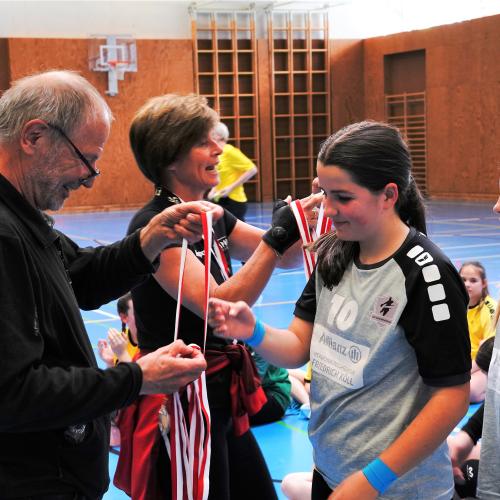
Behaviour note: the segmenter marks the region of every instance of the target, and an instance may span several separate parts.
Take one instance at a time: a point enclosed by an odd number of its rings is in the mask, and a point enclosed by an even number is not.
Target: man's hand
[[[142,229],[140,234],[141,246],[146,257],[152,262],[165,247],[169,241],[174,241],[185,238],[191,243],[195,242],[201,239],[202,233],[201,212],[212,212],[213,221],[220,219],[223,215],[223,209],[219,206],[206,201],[195,201],[174,205],[167,208],[162,212],[151,219],[147,226]]]
[[[186,346],[182,340],[177,340],[171,344],[157,350],[138,359],[137,362],[141,368],[143,373],[143,381],[141,390],[141,394],[170,394],[175,392],[200,376],[207,366],[204,356],[199,349],[192,346]]]
[[[227,338],[236,338],[244,341],[252,336],[255,326],[256,320],[249,306],[245,302],[241,301],[234,303],[215,298],[211,298],[209,302],[208,321],[213,330],[216,335]]]

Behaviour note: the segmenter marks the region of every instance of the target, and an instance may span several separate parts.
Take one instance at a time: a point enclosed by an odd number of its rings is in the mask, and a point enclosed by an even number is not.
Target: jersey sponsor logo
[[[375,302],[372,307],[372,311],[370,315],[371,319],[380,326],[385,326],[390,325],[393,323],[395,315],[399,302],[394,300],[392,296],[383,295],[376,298]]]
[[[316,323],[314,330],[311,346],[311,363],[313,371],[317,372],[330,380],[350,389],[356,389],[364,386],[363,374],[364,368],[368,360],[370,349],[365,346],[346,339],[330,331],[326,328]]]
[[[223,251],[227,251],[229,246],[228,242],[228,238],[225,236],[222,237],[218,239],[217,240],[220,246]]]
[[[438,282],[441,277],[438,266],[433,263],[433,257],[419,245],[416,245],[407,252],[407,256],[422,268],[421,271],[425,282],[430,284],[427,288],[428,296],[431,303],[437,303],[431,306],[431,310],[434,321],[438,322],[447,320],[451,317],[448,305],[445,301],[446,297],[446,292],[442,283]]]

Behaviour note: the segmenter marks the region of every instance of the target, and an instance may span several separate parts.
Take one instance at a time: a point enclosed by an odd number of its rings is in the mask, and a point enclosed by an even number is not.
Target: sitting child
[[[467,314],[468,325],[471,344],[471,356],[473,361],[472,365],[470,387],[470,402],[480,402],[484,400],[486,388],[486,375],[479,368],[475,360],[479,347],[482,341],[494,335],[493,322],[493,318],[497,304],[489,295],[486,273],[483,265],[476,261],[471,261],[463,264],[459,271],[469,295],[469,304]]]

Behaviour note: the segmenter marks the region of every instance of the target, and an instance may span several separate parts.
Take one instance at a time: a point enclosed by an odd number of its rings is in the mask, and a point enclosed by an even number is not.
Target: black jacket
[[[0,333],[1,337],[0,374],[0,499],[56,492],[77,491],[90,498],[99,498],[107,489],[109,481],[108,471],[109,413],[131,403],[138,395],[142,380],[140,368],[136,364],[127,363],[105,370],[98,369],[79,309],[94,309],[124,293],[154,270],[140,248],[138,233],[106,247],[81,249],[66,236],[52,228],[50,218],[32,207],[4,177],[0,176]],[[83,442],[77,443],[68,436],[68,426],[87,424]]]

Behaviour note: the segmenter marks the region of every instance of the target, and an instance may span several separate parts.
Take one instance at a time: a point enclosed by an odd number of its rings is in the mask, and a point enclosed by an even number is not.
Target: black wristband
[[[274,205],[272,219],[272,226],[262,237],[263,241],[276,251],[280,255],[284,254],[287,249],[291,247],[294,243],[300,239],[300,235],[298,226],[290,206],[282,200],[278,200]]]

